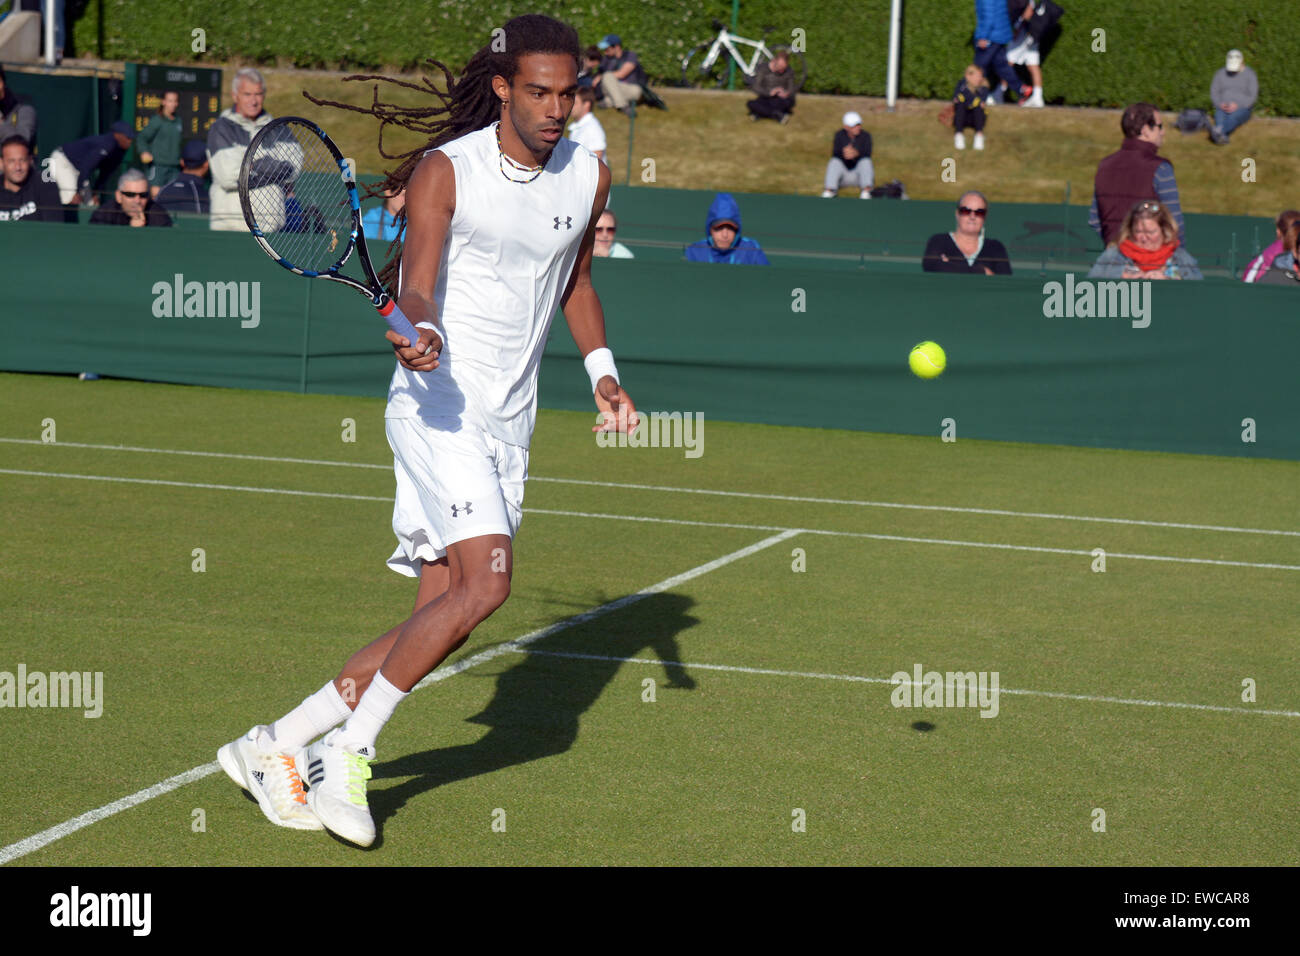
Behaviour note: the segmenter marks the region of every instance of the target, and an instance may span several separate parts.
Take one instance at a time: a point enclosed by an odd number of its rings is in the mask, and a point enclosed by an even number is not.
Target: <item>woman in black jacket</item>
[[[1001,242],[985,237],[984,230],[988,207],[987,199],[978,190],[964,193],[958,203],[956,214],[956,231],[936,234],[929,238],[921,264],[924,271],[992,275],[1011,275],[1012,271],[1007,250]]]

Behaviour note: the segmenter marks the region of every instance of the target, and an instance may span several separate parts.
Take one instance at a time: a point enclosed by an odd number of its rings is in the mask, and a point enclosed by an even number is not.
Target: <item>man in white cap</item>
[[[861,199],[870,199],[874,178],[874,167],[871,159],[872,143],[870,135],[862,129],[862,119],[857,112],[850,111],[844,114],[842,121],[843,128],[835,134],[831,158],[827,165],[822,198],[833,198],[844,185],[856,185]]]
[[[1211,141],[1219,145],[1227,145],[1231,133],[1250,119],[1252,109],[1258,97],[1258,79],[1253,69],[1244,66],[1244,57],[1240,50],[1233,49],[1228,52],[1225,67],[1216,72],[1212,80],[1211,95],[1215,116],[1215,123],[1210,132]]]

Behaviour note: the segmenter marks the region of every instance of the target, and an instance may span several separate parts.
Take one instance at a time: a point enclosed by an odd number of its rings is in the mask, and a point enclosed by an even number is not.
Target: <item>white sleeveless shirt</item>
[[[572,272],[592,211],[599,175],[599,160],[585,148],[561,137],[538,178],[528,184],[509,181],[501,172],[502,165],[515,180],[529,177],[499,157],[495,123],[438,147],[452,162],[455,175],[455,207],[441,261],[434,298],[446,341],[436,370],[416,373],[397,365],[390,387],[386,418],[420,418],[436,427],[455,430],[462,423],[472,424],[507,443],[527,448],[534,428],[540,363],[551,322]]]

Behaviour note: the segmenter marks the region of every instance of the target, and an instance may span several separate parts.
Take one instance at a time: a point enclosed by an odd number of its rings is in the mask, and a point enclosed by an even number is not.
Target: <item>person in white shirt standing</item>
[[[606,156],[607,143],[603,126],[594,114],[595,94],[591,88],[580,88],[577,92],[569,128],[569,138],[588,149],[607,165]]]
[[[573,28],[543,15],[525,15],[506,22],[503,37],[476,53],[442,105],[404,108],[378,103],[369,111],[384,121],[433,134],[426,148],[411,151],[383,188],[406,191],[404,250],[379,273],[382,282],[397,280],[399,306],[421,333],[417,343],[388,332],[398,358],[385,415],[397,482],[393,526],[399,544],[388,566],[419,581],[414,613],[348,659],[337,676],[272,725],[259,725],[218,752],[223,770],[257,799],[268,820],[297,829],[326,829],[355,844],[369,847],[376,835],[365,794],[377,735],[402,699],[508,598],[536,407],[539,364],[557,303],[582,354],[604,422],[592,430],[633,430],[638,418],[606,345],[603,310],[590,280],[596,219],[608,202],[609,168],[562,135],[577,92],[579,40]],[[304,797],[302,775],[311,783]]]

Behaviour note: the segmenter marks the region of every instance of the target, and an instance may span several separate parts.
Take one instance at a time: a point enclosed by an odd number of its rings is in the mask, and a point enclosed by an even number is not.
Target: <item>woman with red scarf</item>
[[[1137,203],[1125,217],[1117,241],[1105,249],[1088,274],[1089,278],[1112,279],[1203,279],[1196,260],[1179,245],[1177,224],[1168,209],[1160,201],[1148,200]]]

